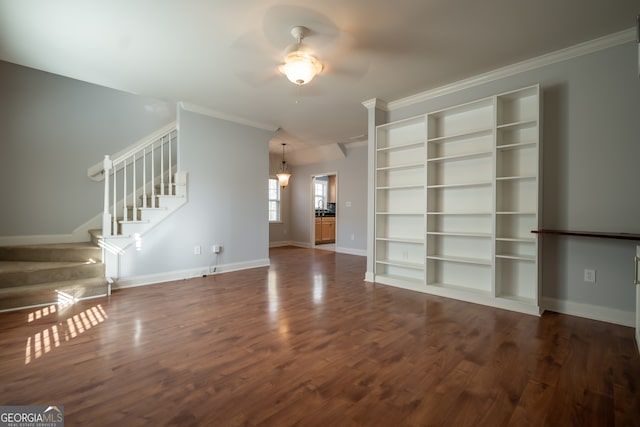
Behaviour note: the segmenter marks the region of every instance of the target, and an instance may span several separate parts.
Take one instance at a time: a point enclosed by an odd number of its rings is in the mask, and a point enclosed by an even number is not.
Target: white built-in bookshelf
[[[374,276],[376,282],[525,312],[539,314],[538,239],[530,232],[539,228],[540,176],[540,115],[539,86],[533,86],[419,116],[378,126],[376,134],[375,181],[375,219]]]
[[[382,278],[404,285],[418,284],[424,281],[425,257],[424,213],[425,197],[425,145],[426,125],[424,119],[417,118],[381,126],[377,131],[376,154],[376,224],[375,257],[376,271]]]

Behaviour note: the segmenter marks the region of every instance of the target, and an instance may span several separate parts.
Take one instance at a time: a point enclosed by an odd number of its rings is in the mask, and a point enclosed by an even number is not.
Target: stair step
[[[168,209],[165,207],[151,207],[147,206],[149,207],[138,207],[136,208],[140,211],[153,211],[151,212],[160,211],[165,211]]]
[[[0,311],[4,311],[43,305],[55,304],[72,296],[75,300],[103,296],[107,296],[109,284],[105,277],[95,277],[72,280],[35,284],[16,287],[4,288],[0,288]]]
[[[92,261],[102,262],[102,253],[101,248],[89,242],[85,243],[50,244],[34,245],[8,246],[0,246],[0,260],[11,261],[76,261],[81,262]]]
[[[140,237],[146,233],[187,202],[187,172],[180,172],[175,174],[175,180],[171,182],[170,190],[166,190],[164,196],[158,191],[153,195],[147,190],[146,194],[136,193],[135,198],[139,203],[130,198],[125,203],[135,203],[135,213],[132,205],[128,205],[126,209],[121,208],[112,224],[108,224],[107,236],[102,236],[101,230],[91,231],[92,241],[104,247],[110,260],[111,254],[121,253],[134,244],[139,245]],[[110,268],[118,263],[109,261],[106,272],[108,276],[118,277],[118,271],[116,267]],[[148,182],[146,188],[151,188]]]
[[[99,277],[104,278],[104,264],[100,263],[82,262],[41,262],[19,261],[0,261],[0,288],[18,287],[43,283]]]
[[[118,218],[117,222],[120,224],[146,224],[150,222],[147,220],[125,220],[121,218]]]

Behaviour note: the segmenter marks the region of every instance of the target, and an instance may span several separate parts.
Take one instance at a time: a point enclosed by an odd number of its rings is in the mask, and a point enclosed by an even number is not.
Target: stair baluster
[[[177,156],[173,153],[177,131],[174,123],[173,126],[164,128],[162,132],[155,133],[143,141],[115,157],[105,156],[103,168],[103,175],[105,179],[105,190],[103,218],[103,236],[122,236],[122,224],[126,222],[141,221],[140,209],[159,208],[158,201],[158,196],[175,196],[174,188],[175,184],[174,173]],[[110,196],[111,186],[113,186],[111,201]],[[150,175],[146,170],[150,168]],[[149,168],[147,162],[151,162]],[[137,199],[142,196],[142,200]],[[151,189],[146,188],[150,185]]]
[[[155,202],[156,198],[155,189],[155,172],[154,174],[155,168],[155,150],[152,144],[152,148],[151,155],[152,155],[151,164],[152,171],[151,172],[151,207],[157,207]]]
[[[109,155],[105,155],[104,158],[103,163],[105,179],[104,180],[104,203],[103,218],[102,227],[105,233],[108,229],[110,237],[111,233],[111,224],[112,218],[109,211],[109,194],[110,196],[109,181],[110,183],[109,177],[113,164],[111,160]],[[114,190],[115,188],[115,181],[114,183]]]
[[[173,190],[172,181],[173,180],[171,171],[172,159],[172,144],[171,139],[169,136],[168,147],[168,153],[169,159],[168,163],[169,167],[168,182],[168,190],[169,194],[173,195],[174,194]]]
[[[123,201],[124,199],[123,208],[123,221],[127,221],[128,219],[126,198],[127,190],[127,163],[126,158],[123,163]]]
[[[131,220],[133,221],[138,221],[137,208],[137,200],[136,173],[136,153],[134,153],[132,157],[132,165],[133,169],[132,176],[132,199]]]
[[[160,193],[161,195],[165,195],[164,181],[164,137],[163,135],[162,139],[160,151],[161,160],[160,161],[161,168],[160,175]]]
[[[143,190],[143,197],[142,202],[143,208],[147,208],[147,184],[146,186],[147,178],[146,168],[147,160],[146,146],[143,150],[143,182],[142,188]]]
[[[112,227],[109,234],[104,234],[108,231],[103,229],[103,236],[104,235],[108,235],[110,236],[118,234],[117,211],[117,175],[114,169],[113,176],[113,222]],[[110,177],[106,176],[105,179],[106,180]]]

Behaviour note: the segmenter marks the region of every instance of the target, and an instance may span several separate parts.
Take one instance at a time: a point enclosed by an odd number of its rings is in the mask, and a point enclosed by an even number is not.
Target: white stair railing
[[[139,208],[158,208],[156,195],[175,195],[175,184],[173,175],[177,169],[177,133],[175,122],[158,131],[113,158],[107,154],[104,159],[102,169],[104,180],[104,204],[102,230],[104,237],[116,236],[121,234],[119,224],[123,222],[133,222],[139,220]],[[121,217],[117,215],[121,210]]]

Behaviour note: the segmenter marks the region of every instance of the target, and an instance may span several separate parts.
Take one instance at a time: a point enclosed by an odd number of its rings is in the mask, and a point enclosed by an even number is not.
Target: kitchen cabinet
[[[336,201],[336,192],[337,194],[336,187],[336,176],[331,174],[328,178],[328,197],[327,201],[331,203],[335,203]]]
[[[335,217],[315,217],[315,244],[326,243],[335,243],[336,225]]]
[[[315,242],[318,243],[321,241],[322,235],[322,218],[316,216],[315,221]]]

